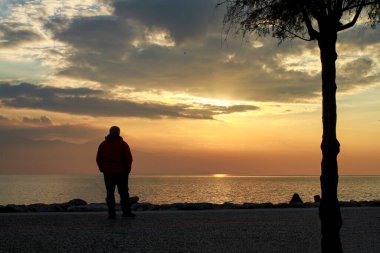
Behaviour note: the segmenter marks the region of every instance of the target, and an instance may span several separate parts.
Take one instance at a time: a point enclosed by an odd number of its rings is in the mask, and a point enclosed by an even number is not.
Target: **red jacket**
[[[103,142],[99,146],[96,158],[96,161],[100,171],[104,173],[111,173],[126,172],[130,173],[133,159],[130,149],[128,145],[120,136],[114,137],[107,136]]]

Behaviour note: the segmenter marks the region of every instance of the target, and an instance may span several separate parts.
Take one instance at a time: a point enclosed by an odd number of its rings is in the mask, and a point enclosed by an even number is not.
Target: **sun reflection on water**
[[[229,176],[228,174],[213,174],[212,176],[217,178],[221,178]]]

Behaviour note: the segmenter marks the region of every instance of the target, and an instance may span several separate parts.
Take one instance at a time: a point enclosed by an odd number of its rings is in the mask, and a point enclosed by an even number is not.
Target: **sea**
[[[129,191],[131,196],[136,196],[140,198],[139,202],[148,202],[153,204],[188,203],[206,202],[220,204],[225,202],[240,203],[285,203],[289,201],[294,193],[298,193],[304,202],[314,202],[314,195],[320,195],[320,187],[319,176],[241,176],[221,174],[203,175],[181,176],[175,175],[143,176],[131,175],[129,181]],[[105,203],[105,189],[102,174],[96,175],[0,175],[0,205],[14,204],[55,203],[62,203],[77,198],[83,199],[89,203]],[[340,176],[338,191],[339,199],[345,201],[380,200],[380,176]]]

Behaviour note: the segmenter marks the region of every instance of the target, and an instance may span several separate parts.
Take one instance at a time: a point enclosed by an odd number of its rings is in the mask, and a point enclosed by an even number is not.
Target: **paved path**
[[[119,216],[117,220],[111,221],[106,219],[106,213],[44,213],[0,214],[0,252],[149,252],[285,252],[320,252],[320,228],[317,209],[312,208],[307,209],[271,209],[237,210],[187,211],[173,211],[137,212],[136,219],[124,219]],[[344,223],[341,234],[345,253],[371,253],[380,252],[380,208],[342,208]]]

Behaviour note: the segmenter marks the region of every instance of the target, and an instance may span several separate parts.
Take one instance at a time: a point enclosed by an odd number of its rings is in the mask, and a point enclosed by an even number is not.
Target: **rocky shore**
[[[253,209],[276,208],[315,208],[319,206],[319,201],[320,199],[318,195],[314,197],[315,202],[303,202],[301,198],[295,193],[288,203],[247,203],[239,204],[228,202],[222,204],[206,203],[208,202],[200,203],[184,203],[162,204],[155,204],[143,202],[139,203],[139,197],[135,196],[130,198],[131,207],[133,211],[148,211],[171,210],[201,210],[224,209]],[[80,199],[74,199],[67,202],[50,204],[39,203],[27,205],[23,205],[9,204],[4,206],[0,205],[0,213],[41,212],[72,212],[107,211],[107,205],[104,203],[88,203],[84,200]],[[340,207],[380,207],[380,200],[366,201],[356,201],[353,200],[349,201],[340,201]],[[120,210],[120,206],[116,205],[117,210]]]

